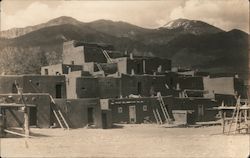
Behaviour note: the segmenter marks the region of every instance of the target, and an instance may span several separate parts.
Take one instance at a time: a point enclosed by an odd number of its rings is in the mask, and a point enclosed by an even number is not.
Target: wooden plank
[[[9,133],[15,135],[21,136],[24,137],[33,138],[33,136],[28,135],[28,136],[25,134],[23,134],[12,131],[5,129],[4,128],[4,132]]]

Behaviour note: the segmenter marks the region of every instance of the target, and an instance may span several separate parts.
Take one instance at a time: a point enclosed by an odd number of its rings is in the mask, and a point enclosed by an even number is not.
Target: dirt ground
[[[143,124],[145,125],[126,125],[111,129],[87,129],[83,128],[79,129],[74,129],[67,131],[60,129],[40,129],[32,128],[31,131],[37,136],[34,138],[5,138],[1,139],[1,156],[4,157],[151,157],[191,157],[214,157],[221,157],[226,158],[230,157],[237,158],[239,157],[246,158],[249,153],[249,135],[224,135],[220,134],[221,130],[221,126],[216,126],[193,128],[168,128],[155,125]]]

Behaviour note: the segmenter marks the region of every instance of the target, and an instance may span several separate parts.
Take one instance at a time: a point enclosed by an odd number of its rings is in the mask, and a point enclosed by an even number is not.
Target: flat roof
[[[25,105],[25,104],[21,104],[11,103],[0,103],[0,107],[24,107]],[[36,107],[36,105],[30,104],[26,104],[27,108],[28,107]]]

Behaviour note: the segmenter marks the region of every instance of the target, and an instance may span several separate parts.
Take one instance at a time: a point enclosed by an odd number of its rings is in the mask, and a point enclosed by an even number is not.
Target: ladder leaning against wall
[[[59,124],[62,129],[66,129],[69,130],[69,126],[63,115],[61,111],[57,106],[53,97],[49,94],[49,96],[51,100],[51,108]],[[32,87],[33,87],[36,92],[40,92],[39,91],[33,84],[31,80],[30,79],[30,83]]]
[[[51,106],[53,112],[59,124],[62,129],[66,129],[69,130],[69,126],[63,115],[61,111],[56,105],[55,101],[51,95],[49,95],[52,103]]]
[[[157,95],[157,100],[159,101],[162,112],[164,116],[166,122],[170,124],[171,123],[172,123],[170,116],[165,104],[160,92],[158,92]]]

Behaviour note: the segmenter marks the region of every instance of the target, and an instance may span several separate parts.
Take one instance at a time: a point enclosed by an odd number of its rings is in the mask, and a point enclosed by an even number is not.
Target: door
[[[102,113],[102,123],[103,129],[107,129],[107,114],[106,113]]]
[[[94,123],[94,108],[88,108],[88,115],[87,113],[88,117],[88,123],[89,125],[93,125]]]
[[[136,123],[136,110],[135,106],[129,106],[129,122],[132,123]]]
[[[203,105],[198,105],[198,121],[202,121],[203,119],[204,114],[204,110]]]
[[[56,98],[62,98],[62,85],[58,84],[57,86],[56,84]]]
[[[30,107],[30,112],[29,113],[30,119],[29,117],[30,126],[34,125],[32,126],[35,126],[37,123],[37,108],[35,107]]]

